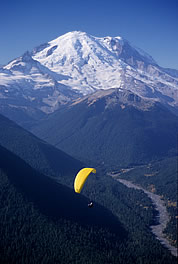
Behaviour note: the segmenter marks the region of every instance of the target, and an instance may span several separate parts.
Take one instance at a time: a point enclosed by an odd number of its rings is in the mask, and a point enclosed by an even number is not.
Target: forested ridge
[[[58,178],[61,180],[64,178],[70,185],[71,178],[76,172],[85,165],[81,162],[68,155],[62,151],[52,146],[46,142],[38,138],[28,131],[24,129],[12,121],[1,115],[0,116],[0,123],[1,127],[0,132],[0,144],[21,158],[34,168],[48,176]]]
[[[39,122],[37,126],[31,129],[36,135],[76,158],[96,166],[103,164],[111,170],[118,166],[127,166],[132,163],[137,164],[143,164],[177,153],[177,148],[176,144],[178,129],[178,117],[159,104],[155,104],[149,111],[142,111],[132,106],[125,105],[122,108],[122,103],[116,103],[112,97],[113,104],[108,104],[108,99],[105,97],[94,101],[90,104],[83,100],[77,104],[74,104],[67,108],[60,109]]]

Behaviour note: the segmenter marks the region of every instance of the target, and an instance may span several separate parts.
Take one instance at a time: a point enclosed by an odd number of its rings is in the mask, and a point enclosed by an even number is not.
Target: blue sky
[[[0,0],[0,64],[4,64],[13,59],[21,55],[27,50],[31,51],[34,47],[51,40],[70,31],[77,30],[84,31],[90,34],[98,37],[111,36],[122,36],[131,42],[131,43],[147,52],[157,61],[160,66],[178,69],[178,0],[89,0],[87,1],[81,0],[6,0]]]

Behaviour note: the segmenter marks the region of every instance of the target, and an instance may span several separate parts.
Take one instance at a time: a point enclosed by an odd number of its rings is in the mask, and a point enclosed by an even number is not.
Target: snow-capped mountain
[[[129,89],[141,96],[152,98],[175,105],[178,105],[178,71],[176,77],[171,75],[171,71],[167,71],[157,65],[153,58],[144,52],[137,48],[135,48],[126,40],[120,37],[111,38],[111,37],[98,38],[82,32],[75,31],[66,34],[50,42],[40,50],[36,48],[33,52],[33,58],[51,70],[59,74],[63,74],[72,77],[61,81],[61,83],[69,86],[85,95],[98,89],[121,88]]]
[[[55,111],[60,103],[67,103],[71,98],[75,97],[75,92],[71,89],[60,83],[61,80],[70,78],[68,76],[64,76],[51,71],[51,70],[40,64],[40,62],[34,60],[28,51],[23,56],[19,57],[0,69],[0,99],[4,99],[7,104],[7,100],[11,105],[16,102],[19,107],[33,106],[42,111],[47,113]]]
[[[134,47],[126,40],[121,37],[105,37],[101,38],[92,36],[84,32],[76,31],[70,32],[36,48],[31,52],[26,52],[23,56],[12,61],[7,65],[0,68],[0,101],[13,104],[21,97],[21,101],[15,105],[30,105],[45,113],[54,112],[62,104],[66,103],[75,98],[92,93],[100,89],[107,89],[116,88],[125,89],[130,91],[141,97],[160,102],[172,107],[178,107],[178,71],[169,69],[165,69],[157,65],[153,58],[140,49]]]

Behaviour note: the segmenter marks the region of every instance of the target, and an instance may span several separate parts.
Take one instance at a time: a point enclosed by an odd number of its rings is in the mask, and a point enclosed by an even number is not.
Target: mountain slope
[[[60,111],[57,111],[41,123],[32,131],[42,138],[69,153],[75,157],[88,162],[99,164],[104,164],[110,167],[125,166],[131,163],[143,163],[169,155],[172,151],[176,153],[176,144],[178,129],[178,118],[164,107],[153,101],[147,100],[135,95],[131,92],[119,89],[113,89],[105,91],[100,91],[79,101]]]
[[[151,220],[151,206],[146,213],[143,207],[150,204],[143,194],[135,194],[131,191],[127,191],[117,183],[112,188],[110,179],[102,185],[99,182],[99,187],[101,195],[101,201],[105,196],[105,203],[111,207],[115,206],[118,215],[122,222],[122,226],[119,221],[112,213],[102,206],[96,203],[92,209],[88,209],[87,205],[88,199],[82,195],[77,195],[70,189],[57,183],[33,169],[21,159],[4,148],[0,146],[0,218],[0,247],[1,251],[0,258],[0,263],[73,263],[77,261],[79,263],[113,263],[137,263],[146,257],[149,263],[176,263],[176,259],[166,250],[160,244],[149,231],[147,226]],[[142,207],[138,207],[134,202],[140,198]],[[108,189],[102,194],[103,187]],[[110,197],[107,192],[112,190]],[[129,231],[127,232],[124,227]]]
[[[0,144],[14,153],[20,157],[24,160],[34,168],[52,177],[56,177],[63,182],[68,182],[72,187],[75,174],[84,166],[81,162],[73,158],[62,151],[53,147],[22,128],[16,124],[12,121],[1,115],[0,116],[0,127],[1,125],[0,134]]]
[[[56,263],[70,263],[71,259],[75,259],[77,252],[85,252],[78,257],[79,264],[89,260],[89,263],[98,263],[99,259],[103,260],[108,258],[107,255],[108,246],[113,253],[112,264],[118,258],[114,246],[121,243],[126,233],[117,220],[110,212],[95,202],[95,207],[91,210],[87,208],[88,199],[82,195],[78,196],[71,189],[56,183],[52,180],[36,171],[15,155],[0,146],[0,202],[1,206],[0,215],[0,231],[1,237],[0,246],[1,250],[0,259],[0,263],[32,263],[47,263],[51,262]],[[92,258],[87,252],[88,248],[92,248]],[[94,255],[96,259],[94,262],[91,260]],[[87,237],[90,233],[90,239]],[[102,255],[100,251],[102,247]]]
[[[19,191],[23,193],[25,197],[35,204],[43,213],[55,218],[59,218],[63,217],[72,221],[78,222],[82,225],[97,225],[102,227],[102,223],[101,218],[105,219],[106,221],[104,225],[107,224],[107,228],[112,227],[117,233],[117,219],[113,217],[113,221],[111,216],[111,219],[106,220],[106,219],[110,214],[103,208],[96,203],[94,210],[89,210],[87,206],[88,199],[82,195],[77,195],[72,189],[55,182],[54,180],[38,172],[32,168],[26,163],[21,159],[4,148],[0,147],[1,158],[0,163],[0,167],[3,172],[9,177],[9,179]]]

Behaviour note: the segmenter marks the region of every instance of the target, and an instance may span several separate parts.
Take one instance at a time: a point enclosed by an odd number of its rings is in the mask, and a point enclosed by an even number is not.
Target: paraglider
[[[76,176],[74,183],[74,186],[75,192],[80,193],[85,183],[85,182],[90,174],[91,173],[96,173],[96,170],[93,168],[84,168],[80,170]]]
[[[96,173],[96,169],[92,168],[85,168],[81,169],[77,174],[74,182],[74,189],[76,193],[80,193],[88,177],[91,173]],[[93,202],[90,202],[88,205],[89,208],[93,207]]]

